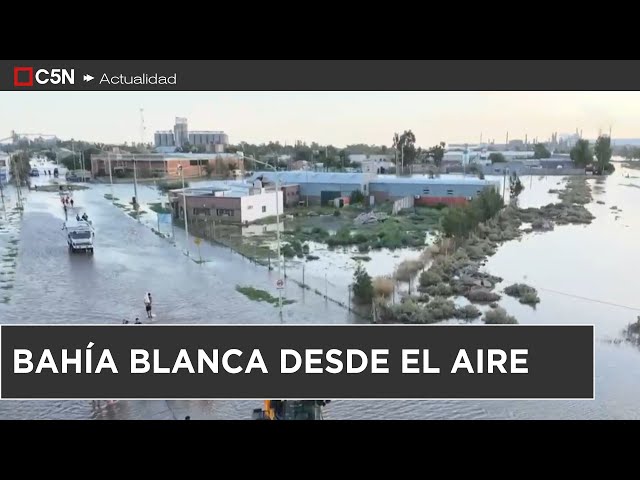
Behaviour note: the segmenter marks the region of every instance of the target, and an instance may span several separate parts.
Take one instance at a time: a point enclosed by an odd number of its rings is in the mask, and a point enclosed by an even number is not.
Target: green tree
[[[534,146],[534,158],[539,159],[551,158],[551,152],[547,149],[545,145],[541,143],[536,143]]]
[[[360,191],[359,190],[355,190],[351,192],[350,197],[350,204],[363,204],[365,199],[365,198],[364,194]]]
[[[602,173],[606,171],[609,167],[612,155],[611,140],[609,136],[600,135],[596,141],[594,148],[594,152],[597,162],[597,169],[598,173]]]
[[[502,153],[498,152],[492,152],[494,153],[490,153],[489,157],[488,157],[492,164],[497,163],[503,163],[507,162],[505,157]]]
[[[214,172],[215,168],[214,165],[208,162],[204,165],[205,172],[207,177],[210,178]]]
[[[410,130],[406,130],[399,136],[396,132],[393,137],[394,146],[399,152],[399,157],[404,165],[410,165],[414,163],[417,155],[417,151],[415,145],[416,139],[414,133]]]
[[[18,174],[21,181],[28,181],[29,175],[31,170],[29,153],[22,151],[15,154],[10,157],[10,171],[14,181],[16,178],[16,173]]]
[[[455,206],[457,207],[448,208],[441,221],[441,226],[442,230],[447,237],[461,238],[466,237],[471,230],[471,224],[470,220],[471,216],[469,207],[465,207]]]
[[[591,164],[593,160],[593,154],[590,146],[588,140],[580,139],[572,149],[571,148],[570,157],[574,164],[579,167],[585,167]]]
[[[361,304],[370,304],[373,298],[374,291],[371,278],[362,264],[358,264],[354,274],[353,294],[355,302]]]
[[[429,149],[428,153],[434,160],[435,165],[439,167],[441,164],[444,156],[445,150],[445,142],[440,142],[439,144]]]

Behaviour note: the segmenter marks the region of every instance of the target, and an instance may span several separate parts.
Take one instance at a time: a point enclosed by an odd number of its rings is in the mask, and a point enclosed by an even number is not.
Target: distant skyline
[[[172,128],[176,117],[188,117],[190,130],[224,130],[233,144],[278,141],[292,145],[297,140],[338,146],[361,143],[391,146],[393,133],[412,129],[418,146],[430,146],[440,141],[451,143],[474,143],[491,139],[503,144],[508,130],[510,139],[548,140],[553,132],[569,135],[579,129],[585,138],[595,138],[599,132],[607,133],[611,125],[614,138],[640,138],[640,126],[636,117],[640,107],[640,92],[164,92],[0,92],[0,140],[12,132],[52,134],[59,137],[108,143],[140,142],[140,108],[144,108],[145,128],[144,142],[153,142],[153,132]]]

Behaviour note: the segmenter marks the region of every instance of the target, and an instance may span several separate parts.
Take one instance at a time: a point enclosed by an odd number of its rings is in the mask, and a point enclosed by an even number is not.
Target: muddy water
[[[631,183],[640,186],[640,179],[625,179],[620,170],[594,191],[594,202],[588,206],[597,219],[589,226],[561,226],[552,232],[530,235],[503,245],[487,264],[487,271],[505,278],[506,282],[524,281],[538,288],[541,302],[535,310],[506,297],[500,303],[522,323],[593,323],[596,327],[596,401],[336,401],[327,406],[327,417],[334,419],[539,418],[613,418],[640,419],[640,350],[625,343],[611,344],[611,340],[621,338],[621,330],[640,313],[635,282],[640,266],[636,240],[640,237],[640,216],[634,208],[640,200],[640,188],[625,186]],[[273,307],[260,307],[235,293],[235,282],[270,285],[267,271],[241,261],[224,249],[207,250],[213,262],[204,268],[186,260],[183,253],[103,200],[101,190],[76,193],[99,226],[95,258],[90,262],[79,263],[68,256],[63,241],[52,230],[61,223],[59,205],[50,205],[46,199],[30,194],[24,217],[16,277],[16,290],[9,305],[0,305],[1,322],[34,321],[67,322],[108,322],[140,311],[142,291],[150,287],[158,299],[159,320],[170,322],[244,322],[274,321]],[[149,402],[121,402],[94,410],[89,402],[0,402],[0,418],[109,418],[174,419],[189,415],[193,418],[248,418],[259,402]],[[286,321],[297,322],[349,322],[343,310],[316,299],[312,293],[291,289],[286,295],[298,300]],[[519,201],[522,206],[539,206],[554,200],[547,190],[560,187],[561,177],[522,178],[526,188]],[[416,252],[404,252],[392,261],[380,258],[370,261],[371,268],[383,270]],[[326,278],[339,292],[342,281],[350,276],[347,269]],[[323,285],[323,266],[307,272]],[[622,209],[622,213],[611,213],[613,204]],[[212,290],[221,301],[210,300]],[[86,279],[82,283],[74,275]],[[632,177],[640,172],[629,171]]]

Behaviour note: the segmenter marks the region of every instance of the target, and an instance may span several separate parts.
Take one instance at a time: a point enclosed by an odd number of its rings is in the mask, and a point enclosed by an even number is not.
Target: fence
[[[286,282],[290,282],[304,289],[322,297],[327,301],[335,304],[363,319],[370,319],[370,312],[365,308],[352,305],[352,285],[331,281],[328,269],[323,275],[316,272],[309,272],[306,266],[307,262],[301,259],[289,260],[285,259],[283,263],[283,276]],[[241,227],[237,225],[220,224],[210,218],[192,217],[189,221],[189,230],[191,234],[211,241],[224,246],[253,263],[263,266],[271,270],[277,268],[277,256],[263,255],[264,251],[260,251],[258,246],[243,244]]]
[[[412,208],[414,207],[414,196],[408,196],[394,201],[392,211],[392,215],[396,215],[402,210]]]

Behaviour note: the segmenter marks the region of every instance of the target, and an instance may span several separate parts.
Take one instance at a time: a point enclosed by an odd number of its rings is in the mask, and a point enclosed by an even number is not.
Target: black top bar
[[[201,91],[332,91],[339,90],[362,91],[550,91],[574,91],[639,90],[640,60],[58,60],[0,60],[0,90],[30,91],[34,90],[99,91],[118,90]]]

